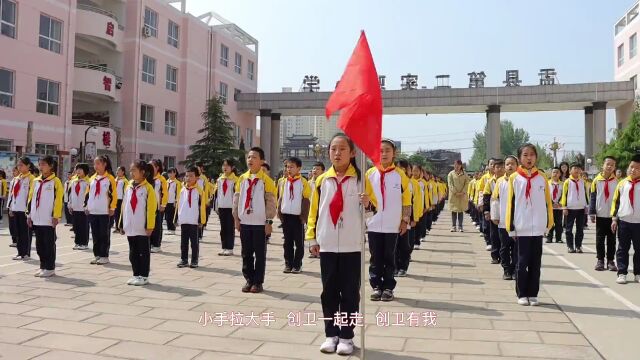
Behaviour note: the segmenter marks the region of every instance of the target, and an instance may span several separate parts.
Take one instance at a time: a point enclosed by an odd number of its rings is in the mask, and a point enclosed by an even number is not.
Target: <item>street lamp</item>
[[[96,129],[97,131],[97,127],[95,126],[91,126],[87,128],[84,133],[84,141],[82,149],[82,162],[86,161],[86,153],[87,135],[90,129]]]

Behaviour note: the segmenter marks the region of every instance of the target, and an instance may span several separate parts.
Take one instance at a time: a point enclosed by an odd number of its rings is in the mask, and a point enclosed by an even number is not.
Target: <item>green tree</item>
[[[596,156],[598,163],[602,164],[605,156],[612,156],[618,159],[618,168],[626,170],[631,160],[632,156],[640,152],[640,112],[637,108],[632,116],[628,125],[624,129],[616,131],[613,138],[608,144],[604,144],[601,150]]]
[[[234,148],[234,138],[232,134],[233,128],[220,100],[218,97],[207,100],[206,109],[201,115],[204,122],[204,127],[198,131],[198,134],[202,134],[202,138],[188,148],[191,152],[181,164],[189,165],[199,161],[203,162],[206,174],[211,177],[218,173],[224,159],[230,157],[237,158],[240,154],[240,150]]]
[[[540,146],[537,142],[535,145],[537,150],[538,155],[537,166],[539,169],[546,170],[550,169],[554,166],[553,158],[550,152],[546,150],[544,146]],[[513,155],[517,155],[515,152]]]
[[[418,151],[410,155],[406,153],[401,153],[396,156],[397,160],[403,159],[408,161],[412,165],[418,165],[422,166],[425,170],[432,170],[433,168],[431,163],[424,155],[424,153],[421,153],[419,149]]]
[[[519,147],[531,141],[527,131],[520,128],[515,128],[511,121],[506,119],[501,121],[501,134],[500,138],[501,152],[503,157],[516,154]],[[487,159],[486,148],[486,141],[487,125],[482,133],[476,133],[473,142],[474,152],[469,163],[469,169],[474,170],[478,170],[485,164]]]

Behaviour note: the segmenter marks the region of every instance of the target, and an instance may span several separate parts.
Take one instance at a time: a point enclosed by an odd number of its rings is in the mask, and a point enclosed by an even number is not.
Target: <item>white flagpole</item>
[[[365,296],[368,276],[366,276],[365,256],[366,252],[366,232],[361,240],[362,241],[361,252],[361,273],[360,296],[360,308],[359,312],[362,316],[362,325],[360,334],[361,338],[360,344],[361,354],[360,359],[365,360],[365,330],[366,326],[365,319],[365,306],[366,300]],[[366,172],[366,155],[358,148],[357,160],[358,166],[362,175],[358,190],[360,194],[364,193],[364,185],[365,181],[364,177]],[[365,229],[365,208],[361,204],[361,229]]]

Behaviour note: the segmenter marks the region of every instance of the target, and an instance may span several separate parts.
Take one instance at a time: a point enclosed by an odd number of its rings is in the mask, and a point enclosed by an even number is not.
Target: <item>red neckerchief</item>
[[[605,179],[604,182],[604,189],[605,201],[608,201],[609,197],[610,197],[609,184],[612,181],[617,179],[613,175],[608,178],[610,179]]]
[[[287,179],[289,183],[290,200],[293,200],[294,198],[294,185],[296,181],[300,180],[300,178],[298,177],[288,177]]]
[[[190,188],[187,188],[188,192],[188,202],[190,209],[192,205],[192,191],[196,188],[194,187]]]
[[[138,199],[137,201],[137,189],[141,187],[142,185],[142,183],[138,185],[133,187],[132,195],[131,196],[130,203],[132,210],[132,211],[134,214],[137,206]]]
[[[253,191],[254,186],[256,185],[260,178],[256,177],[253,180],[247,179],[249,185],[247,189],[247,193],[246,196],[244,209],[245,211],[249,209],[252,201]]]
[[[519,175],[527,179],[527,182],[525,194],[525,198],[528,199],[530,198],[531,184],[532,179],[539,175],[538,171],[536,170],[532,172],[530,176],[528,175],[526,170],[521,167],[518,167],[517,171]]]
[[[223,181],[222,188],[223,192],[223,196],[226,196],[226,193],[228,189],[228,185],[227,180],[228,179],[224,178],[221,180]]]
[[[81,189],[80,181],[82,180],[78,179],[76,182],[75,188],[75,192],[78,197]]]
[[[19,175],[17,180],[13,188],[13,198],[16,199],[19,194],[19,192],[21,188],[21,180],[23,179],[22,175]]]
[[[95,194],[94,192],[95,197],[99,196],[101,192],[101,181],[107,178],[106,176],[99,179],[98,180],[96,176],[95,183]]]
[[[553,199],[554,201],[558,198],[557,197],[559,190],[559,184],[555,183],[553,183],[554,188],[553,191]]]
[[[578,196],[580,191],[578,190],[580,190],[579,185],[579,179],[576,179],[578,180],[571,178],[573,177],[569,177],[569,180],[575,184],[576,192],[577,193],[576,195]]]
[[[38,209],[40,204],[40,199],[42,190],[45,184],[50,181],[55,177],[55,174],[51,174],[47,179],[42,179],[36,195],[36,209]]]
[[[382,208],[384,211],[385,205],[385,200],[386,196],[385,191],[386,191],[385,180],[385,175],[395,170],[395,166],[392,165],[390,168],[384,170],[379,168],[378,169],[378,170],[380,174],[380,182],[382,198]]]
[[[337,224],[344,207],[344,200],[343,195],[342,186],[351,176],[346,176],[340,181],[336,178],[332,178],[335,180],[337,187],[336,192],[333,197],[330,203],[329,207],[331,219],[335,227]]]
[[[630,185],[631,183],[631,188],[629,194],[630,203],[633,210],[634,208],[634,199],[635,193],[634,195],[635,185],[640,182],[640,177],[639,179],[633,180],[629,179]]]

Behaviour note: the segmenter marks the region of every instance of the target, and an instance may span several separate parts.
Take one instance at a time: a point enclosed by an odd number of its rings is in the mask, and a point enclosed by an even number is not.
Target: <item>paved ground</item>
[[[46,280],[32,277],[38,262],[21,263],[10,260],[15,250],[6,246],[10,241],[4,225],[0,233],[0,357],[10,359],[217,359],[221,354],[226,359],[323,359],[335,356],[319,354],[318,346],[324,339],[321,321],[314,326],[312,314],[321,316],[319,300],[321,286],[318,259],[305,259],[303,274],[296,275],[282,274],[282,233],[276,233],[269,248],[265,292],[261,294],[242,294],[241,257],[219,257],[218,224],[214,221],[202,244],[199,270],[175,268],[179,253],[177,236],[165,236],[164,253],[152,255],[151,286],[133,288],[124,284],[130,275],[127,241],[121,236],[112,236],[112,264],[105,266],[89,265],[92,253],[73,251],[68,227],[58,227],[58,276]],[[587,232],[586,254],[567,254],[561,243],[545,247],[541,307],[523,307],[516,304],[512,281],[502,281],[500,266],[489,264],[489,257],[477,232],[450,234],[446,223],[437,224],[422,250],[415,252],[408,277],[400,279],[394,303],[366,303],[366,359],[373,359],[624,359],[638,358],[637,334],[640,329],[640,284],[616,285],[614,273],[594,271],[593,230]],[[385,313],[390,313],[389,326],[377,326]],[[298,314],[305,325],[295,326],[297,318],[287,319]],[[435,320],[435,324],[425,324],[422,320]],[[245,315],[230,316],[230,312],[240,312]]]

